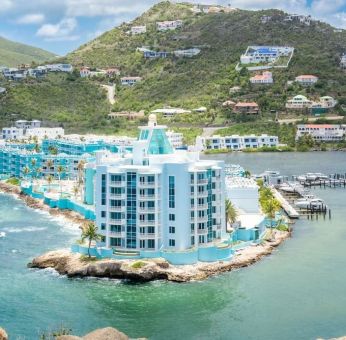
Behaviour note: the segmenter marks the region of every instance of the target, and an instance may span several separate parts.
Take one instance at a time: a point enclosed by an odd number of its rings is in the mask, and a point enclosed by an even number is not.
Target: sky
[[[92,39],[106,31],[124,22],[130,21],[159,1],[155,0],[0,0],[0,36],[12,40],[43,48],[59,55],[63,55],[75,49],[82,44]],[[247,9],[260,9],[279,8],[291,13],[310,14],[315,18],[325,21],[339,28],[346,28],[346,0],[223,0],[197,1],[193,0],[189,2],[226,5],[230,3],[232,7]]]

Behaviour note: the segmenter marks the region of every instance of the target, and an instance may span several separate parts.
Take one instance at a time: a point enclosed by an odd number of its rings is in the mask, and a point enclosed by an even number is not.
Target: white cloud
[[[45,18],[44,14],[38,13],[35,13],[31,14],[27,14],[17,19],[16,23],[21,24],[39,24],[43,22]]]
[[[103,16],[112,16],[124,13],[137,13],[143,11],[151,5],[158,1],[152,0],[140,1],[108,0],[66,0],[66,14],[73,17],[76,16],[84,16],[88,17]]]
[[[13,0],[1,0],[0,3],[0,13],[3,12],[5,12],[9,10],[14,4],[12,1]]]
[[[65,41],[77,40],[79,37],[75,35],[71,35],[77,26],[77,20],[74,18],[63,18],[59,23],[55,24],[45,24],[40,27],[37,32],[36,35],[50,41],[60,41],[67,40]]]

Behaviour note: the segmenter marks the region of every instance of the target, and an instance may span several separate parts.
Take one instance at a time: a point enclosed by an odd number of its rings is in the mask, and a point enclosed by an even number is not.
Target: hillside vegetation
[[[106,117],[110,111],[135,110],[150,110],[167,106],[194,109],[204,105],[208,110],[204,113],[183,114],[173,118],[158,118],[169,126],[179,127],[189,141],[206,125],[231,127],[221,133],[254,132],[278,132],[283,142],[294,143],[294,125],[281,128],[273,121],[276,111],[285,116],[285,101],[296,94],[303,94],[314,100],[325,94],[335,97],[339,102],[333,113],[344,114],[342,104],[346,104],[346,77],[339,67],[340,56],[346,51],[346,31],[338,32],[328,24],[313,21],[309,27],[301,23],[283,21],[286,13],[276,10],[254,11],[237,10],[231,13],[195,14],[191,11],[192,5],[187,3],[177,4],[161,2],[130,23],[125,23],[101,35],[60,60],[72,63],[77,69],[73,76],[51,75],[45,80],[29,80],[22,84],[9,84],[0,80],[0,85],[8,89],[7,94],[0,97],[0,124],[8,124],[14,117],[43,119],[49,122],[60,123],[69,131],[82,132],[89,130],[108,133],[135,134],[138,121],[128,122],[122,119],[110,120]],[[269,86],[252,86],[248,79],[254,74],[244,69],[238,72],[235,67],[248,45],[279,45],[294,46],[295,52],[288,69],[273,69],[274,84]],[[143,81],[132,87],[121,87],[119,77],[112,79],[105,78],[83,79],[78,78],[78,68],[84,65],[94,68],[119,67],[123,76],[141,76]],[[136,49],[144,46],[157,51],[171,51],[195,47],[201,48],[201,53],[193,58],[179,58],[170,56],[166,59],[146,60]],[[229,99],[236,101],[255,101],[260,105],[261,115],[254,117],[233,114],[232,110],[223,108],[222,103]],[[287,85],[287,81],[292,80],[299,74],[313,74],[319,77],[319,82],[311,88],[304,88],[296,84]],[[174,31],[160,32],[156,31],[156,21],[183,19],[183,27]],[[112,107],[107,101],[106,95],[100,84],[111,81],[116,83],[116,102]],[[131,27],[136,25],[147,25],[147,33],[133,36],[127,34]],[[264,24],[260,22],[263,15],[272,15],[272,20]],[[230,94],[230,87],[239,86],[240,92]]]
[[[42,49],[19,43],[8,40],[0,37],[0,66],[3,65],[11,67],[15,67],[20,64],[30,64],[33,62],[40,63],[51,59],[55,57],[53,53],[46,51]]]
[[[77,65],[85,65],[97,67],[112,66],[120,67],[123,75],[143,76],[143,82],[130,89],[118,88],[118,100],[114,110],[133,109],[149,109],[163,105],[182,106],[189,108],[204,105],[215,110],[221,115],[220,103],[229,98],[236,100],[257,100],[263,112],[268,112],[272,109],[283,110],[287,98],[299,93],[314,97],[328,94],[344,101],[346,90],[345,74],[339,70],[339,60],[346,47],[346,31],[337,34],[330,25],[315,21],[309,26],[303,24],[284,22],[285,13],[276,10],[258,11],[249,11],[239,10],[229,13],[205,14],[192,14],[190,4],[173,4],[165,1],[155,6],[132,23],[123,25],[108,32],[68,55],[68,59]],[[252,87],[249,82],[250,73],[246,71],[236,72],[235,66],[247,45],[285,45],[295,47],[295,54],[288,69],[274,70],[274,85],[269,87]],[[140,52],[136,52],[136,47],[147,46],[155,50],[170,51],[198,46],[203,51],[193,58],[180,59],[172,57],[165,59],[145,60]],[[312,74],[319,76],[320,82],[313,88],[305,89],[295,85],[287,86],[287,80],[293,80],[298,74]],[[183,28],[168,32],[156,32],[155,21],[181,19],[185,22]],[[143,25],[147,25],[147,34],[132,36],[126,33],[132,25]],[[236,95],[230,96],[229,89],[234,86],[241,86],[242,90]],[[261,23],[260,18],[264,15],[273,15],[273,20],[265,24]],[[205,121],[205,117],[201,116],[201,121]]]

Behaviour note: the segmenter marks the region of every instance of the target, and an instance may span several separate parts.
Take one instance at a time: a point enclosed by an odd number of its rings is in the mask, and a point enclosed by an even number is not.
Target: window
[[[195,243],[195,237],[193,236],[191,236],[191,245],[194,245]]]
[[[110,230],[111,232],[120,233],[121,231],[121,226],[119,225],[110,225]]]
[[[191,232],[194,232],[195,228],[195,226],[193,222],[191,225]]]
[[[106,174],[102,174],[101,177],[101,205],[106,205]]]
[[[105,223],[101,223],[101,230],[105,230],[106,228],[106,224]]]
[[[145,240],[140,240],[140,247],[141,249],[145,248]]]
[[[175,245],[175,239],[169,239],[169,245],[170,247],[174,247]]]
[[[155,227],[148,227],[148,234],[155,234]]]
[[[169,214],[169,221],[175,221],[175,214]]]
[[[171,226],[169,228],[169,233],[171,234],[175,234],[175,227]]]
[[[155,240],[153,239],[148,239],[148,248],[152,249],[155,248]]]
[[[106,237],[105,236],[101,236],[100,241],[100,242],[105,243],[106,241]]]
[[[175,177],[173,176],[169,176],[169,208],[175,208]]]
[[[104,218],[106,217],[106,211],[101,211],[101,217]]]
[[[110,245],[116,247],[120,247],[121,245],[121,238],[110,238]]]

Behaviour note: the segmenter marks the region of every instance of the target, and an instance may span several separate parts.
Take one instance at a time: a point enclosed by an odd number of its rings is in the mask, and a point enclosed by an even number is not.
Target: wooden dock
[[[292,219],[298,219],[300,215],[297,211],[286,199],[279,191],[274,188],[271,188],[273,195],[280,203],[281,206],[288,216]]]

